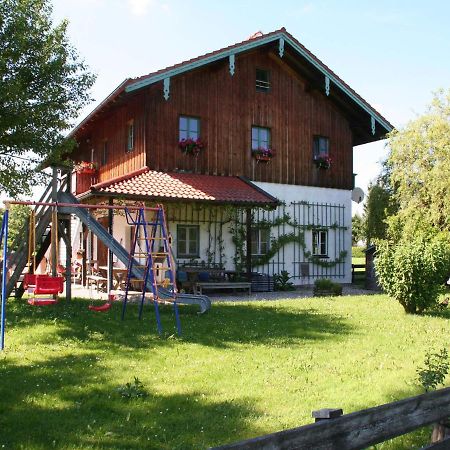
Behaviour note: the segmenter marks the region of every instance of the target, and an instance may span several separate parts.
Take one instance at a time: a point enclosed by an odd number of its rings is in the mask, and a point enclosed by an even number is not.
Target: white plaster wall
[[[302,186],[283,184],[260,182],[254,182],[254,184],[285,203],[287,208],[287,212],[293,215],[293,211],[289,208],[291,202],[299,202],[304,201],[318,203],[326,203],[340,205],[344,205],[344,215],[343,222],[347,229],[343,231],[344,237],[344,248],[347,252],[346,259],[344,265],[344,278],[340,277],[326,276],[334,281],[341,283],[351,283],[351,191],[345,190],[326,188]],[[290,274],[294,274],[294,264],[295,256],[287,244],[285,251],[285,255],[286,269]],[[330,232],[328,245],[330,250],[329,255],[330,259],[334,259],[340,256],[333,253],[334,244],[333,233]],[[312,250],[312,231],[305,232],[305,242],[308,250]],[[312,280],[295,279],[295,284],[310,284]]]
[[[351,283],[351,191],[325,188],[311,187],[259,182],[253,183],[285,203],[287,212],[293,217],[293,208],[290,203],[303,201],[317,203],[325,203],[344,206],[344,215],[343,222],[347,229],[343,231],[344,241],[344,249],[348,252],[344,265],[344,277],[326,277],[341,283]],[[115,214],[114,219],[113,234],[116,240],[122,244],[129,251],[130,249],[130,227],[126,222],[126,217]],[[234,270],[233,258],[235,254],[235,250],[228,224],[224,224],[222,237],[224,242],[225,268],[229,270]],[[208,224],[200,222],[200,256],[195,260],[199,262],[208,260],[207,252],[209,235]],[[294,265],[295,257],[293,244],[289,244],[284,248],[285,260],[285,269],[291,274],[295,273]],[[176,259],[177,222],[169,222],[169,229],[174,239],[173,249]],[[340,256],[333,253],[334,244],[333,239],[333,233],[329,232],[329,250],[330,261]],[[312,250],[312,231],[305,231],[306,250]],[[295,284],[310,284],[315,280],[298,278],[294,280]],[[255,271],[263,271],[256,267]],[[123,265],[119,261],[117,265]],[[185,224],[187,222],[179,222]]]

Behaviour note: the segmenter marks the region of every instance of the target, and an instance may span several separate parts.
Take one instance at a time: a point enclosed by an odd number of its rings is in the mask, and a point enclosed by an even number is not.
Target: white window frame
[[[328,257],[328,231],[322,229],[312,230],[312,250],[313,256],[324,257]]]
[[[200,138],[201,122],[200,118],[197,117],[181,115],[179,118],[179,128],[178,126],[179,134],[179,140],[192,138],[190,139],[196,140]],[[182,120],[186,120],[186,128],[182,128]],[[191,125],[196,122],[196,129],[195,131]],[[185,132],[185,137],[184,135]]]
[[[251,233],[252,231],[252,253],[251,251],[252,256],[258,256],[265,255],[269,252],[270,248],[270,228],[252,228]]]
[[[252,126],[251,133],[251,150],[257,150],[262,148],[267,149],[271,148],[271,132],[270,128],[258,126]],[[262,133],[267,131],[267,140],[262,140]],[[256,132],[256,139],[253,138]]]
[[[315,135],[313,139],[313,159],[315,160],[321,157],[328,157],[329,155],[329,149],[330,145],[329,138],[326,136],[319,135]],[[322,144],[323,144],[325,143],[326,150],[324,152],[323,149]]]
[[[177,257],[182,259],[200,258],[200,229],[199,225],[193,225],[177,224],[177,246],[176,244],[177,251]],[[180,229],[186,228],[186,240],[182,241],[179,239],[180,233]],[[191,246],[190,243],[194,240],[196,249],[195,253],[190,253],[189,250]],[[184,248],[181,248],[182,244],[184,244]]]

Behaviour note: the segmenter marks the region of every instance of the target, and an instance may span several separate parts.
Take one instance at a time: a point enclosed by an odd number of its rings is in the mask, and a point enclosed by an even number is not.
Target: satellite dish
[[[357,187],[353,189],[352,192],[351,196],[352,200],[358,204],[362,202],[365,196],[365,195],[362,189],[358,187]]]

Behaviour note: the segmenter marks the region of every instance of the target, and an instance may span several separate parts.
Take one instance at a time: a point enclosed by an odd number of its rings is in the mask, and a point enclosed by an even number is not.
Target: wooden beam
[[[108,294],[113,288],[113,252],[108,248],[107,260],[107,264],[108,268],[107,273],[107,290]],[[113,209],[108,209],[108,232],[112,237],[113,233],[113,213],[114,213]],[[112,207],[114,202],[113,198],[109,198],[108,204]]]

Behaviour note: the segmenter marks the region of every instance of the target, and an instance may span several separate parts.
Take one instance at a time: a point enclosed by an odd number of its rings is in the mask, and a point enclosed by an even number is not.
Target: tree
[[[383,187],[382,185],[377,183],[369,185],[367,200],[364,206],[364,237],[368,245],[372,244],[375,239],[382,239],[386,238],[387,228],[386,220],[391,209],[390,205],[391,201],[391,196],[388,190]]]
[[[424,221],[437,230],[444,231],[450,231],[450,97],[450,90],[446,92],[441,90],[435,96],[426,114],[407,124],[403,130],[395,130],[390,134],[389,143],[391,150],[388,160],[391,184],[396,186],[395,196],[398,202],[399,210],[392,224],[393,231],[399,227],[410,226],[414,229],[416,223]]]
[[[353,245],[355,245],[360,241],[364,241],[366,238],[365,227],[364,218],[359,215],[360,214],[355,214],[352,218],[352,241]]]
[[[450,138],[450,90],[446,93],[440,91],[436,94],[426,114],[407,124],[404,129],[392,131],[389,138],[391,150],[387,163],[389,170],[389,185],[395,187],[394,195],[398,208],[396,213],[387,218],[388,227],[387,239],[377,243],[376,271],[383,289],[392,297],[398,300],[408,313],[420,313],[436,305],[439,294],[450,271]]]
[[[30,187],[40,180],[39,174],[36,169],[43,160],[58,161],[63,153],[73,148],[74,142],[65,138],[64,134],[70,127],[82,108],[90,101],[89,91],[95,79],[67,39],[67,21],[53,27],[51,16],[52,10],[49,0],[1,0],[0,6],[0,190],[12,196],[30,192]]]
[[[9,209],[8,232],[8,251],[16,251],[23,240],[27,240],[29,235],[23,235],[24,226],[28,219],[31,211],[30,207],[26,205],[16,204],[11,204]],[[1,219],[3,219],[4,210],[0,209]]]

